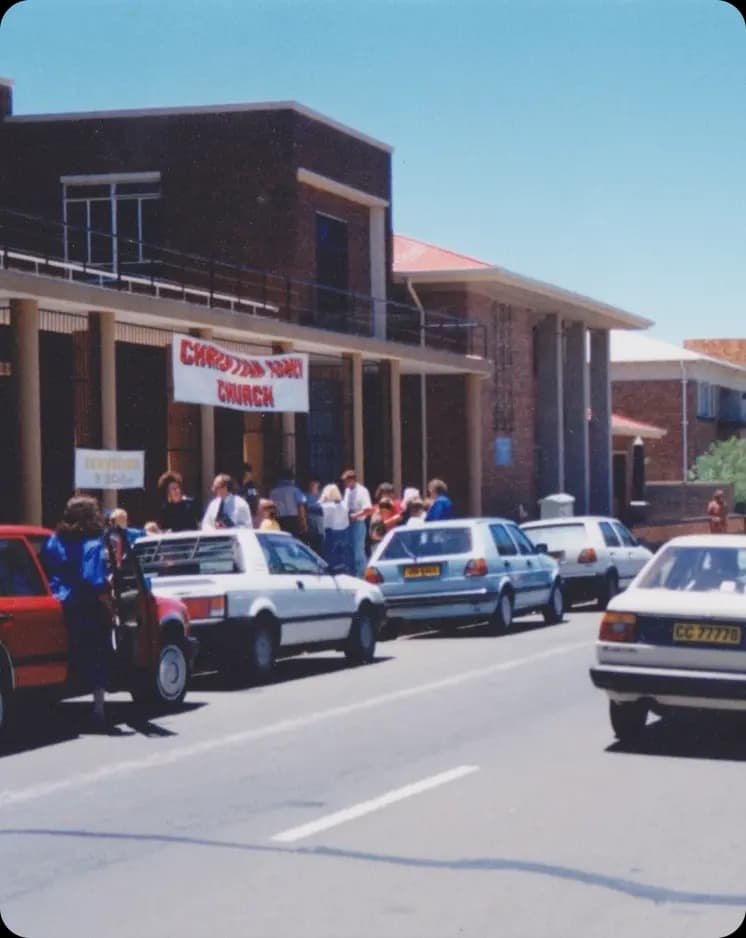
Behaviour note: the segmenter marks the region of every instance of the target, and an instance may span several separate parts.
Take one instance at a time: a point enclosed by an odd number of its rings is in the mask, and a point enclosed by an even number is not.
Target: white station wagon
[[[192,619],[192,634],[199,639],[200,649],[195,670],[217,669],[233,680],[264,680],[270,675],[278,654],[295,654],[305,650],[337,649],[344,652],[350,663],[361,664],[373,660],[377,637],[385,616],[384,597],[378,588],[352,576],[331,574],[325,562],[306,546],[287,533],[236,528],[215,532],[190,531],[141,538],[134,548],[155,595],[177,597],[185,603]]]

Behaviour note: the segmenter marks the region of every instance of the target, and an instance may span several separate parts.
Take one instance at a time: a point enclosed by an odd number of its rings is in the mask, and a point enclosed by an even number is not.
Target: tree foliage
[[[730,483],[734,484],[736,503],[746,503],[746,440],[734,436],[726,440],[715,442],[701,455],[697,459],[690,475],[693,480]]]

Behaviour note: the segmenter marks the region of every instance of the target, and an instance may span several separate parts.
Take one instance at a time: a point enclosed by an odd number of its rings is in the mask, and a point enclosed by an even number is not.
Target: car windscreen
[[[456,527],[442,528],[426,526],[396,530],[380,556],[380,560],[405,560],[423,557],[436,557],[469,553],[472,549],[472,539],[471,530],[467,527]]]
[[[150,539],[138,541],[135,545],[135,551],[139,559],[144,573],[149,576],[181,576],[203,574],[219,574],[240,572],[239,554],[238,545],[234,537],[201,537],[198,535],[175,539]]]
[[[635,585],[641,589],[664,589],[680,591],[707,592],[712,591],[743,594],[746,590],[746,549],[727,546],[686,546],[672,545],[661,550]]]
[[[567,554],[582,550],[587,544],[587,537],[584,524],[576,524],[550,525],[524,528],[524,533],[528,535],[534,544],[543,543],[547,545],[547,550],[551,553],[563,551]]]

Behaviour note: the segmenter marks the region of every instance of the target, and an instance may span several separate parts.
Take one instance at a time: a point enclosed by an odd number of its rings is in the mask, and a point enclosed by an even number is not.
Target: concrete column
[[[595,514],[606,515],[612,513],[612,450],[611,417],[611,389],[609,359],[609,331],[592,330],[590,342],[590,400],[591,418],[589,426],[590,468],[590,511]]]
[[[215,424],[214,407],[210,405],[199,405],[200,419],[200,446],[201,468],[201,484],[202,504],[206,506],[211,498],[211,486],[216,473],[215,446]],[[208,340],[213,338],[213,329],[199,329],[198,336]]]
[[[386,263],[385,208],[376,206],[372,206],[369,211],[369,232],[371,295],[374,299],[373,304],[373,335],[377,338],[386,339],[386,299],[387,293],[386,270]]]
[[[352,363],[352,399],[353,421],[353,453],[354,467],[358,477],[362,482],[364,478],[364,434],[363,411],[363,356],[359,353],[352,353],[351,357]]]
[[[574,510],[576,514],[587,514],[589,498],[589,449],[588,412],[589,402],[587,353],[587,329],[582,323],[572,322],[565,327],[565,350],[563,384],[564,412],[564,444],[565,490],[575,498]]]
[[[562,320],[555,314],[548,314],[537,326],[536,358],[537,378],[536,386],[537,428],[537,443],[540,448],[537,498],[564,490],[563,384],[562,377]]]
[[[482,473],[483,469],[482,452],[482,415],[481,400],[482,380],[479,375],[467,374],[466,379],[467,451],[468,480],[469,490],[469,514],[473,517],[479,517],[482,512]]]
[[[101,448],[117,450],[117,407],[116,384],[116,318],[113,312],[90,312],[89,317],[89,329],[98,344],[96,359],[99,366],[98,382],[100,390]],[[102,493],[102,504],[105,509],[114,509],[118,503],[118,491],[111,489],[104,489]]]
[[[403,484],[402,465],[402,431],[401,408],[401,362],[396,358],[390,362],[390,390],[391,412],[391,447],[392,469],[392,483],[397,494],[401,492]]]
[[[25,524],[42,525],[42,481],[41,406],[38,303],[34,300],[22,299],[10,299],[10,322],[13,341],[13,378],[16,386],[19,435],[18,466],[20,478],[19,520]]]

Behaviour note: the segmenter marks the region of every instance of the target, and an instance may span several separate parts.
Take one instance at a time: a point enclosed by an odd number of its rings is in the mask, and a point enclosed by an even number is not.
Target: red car
[[[47,579],[38,557],[41,547],[52,532],[44,528],[24,525],[0,525],[0,735],[7,729],[12,711],[27,693],[42,692],[58,699],[82,693],[68,669],[68,639],[61,605],[51,593]],[[183,701],[198,642],[191,636],[188,610],[180,600],[153,596],[132,551],[127,552],[112,579],[112,599],[117,614],[113,632],[109,690],[129,690],[136,701],[151,701],[175,708]]]

